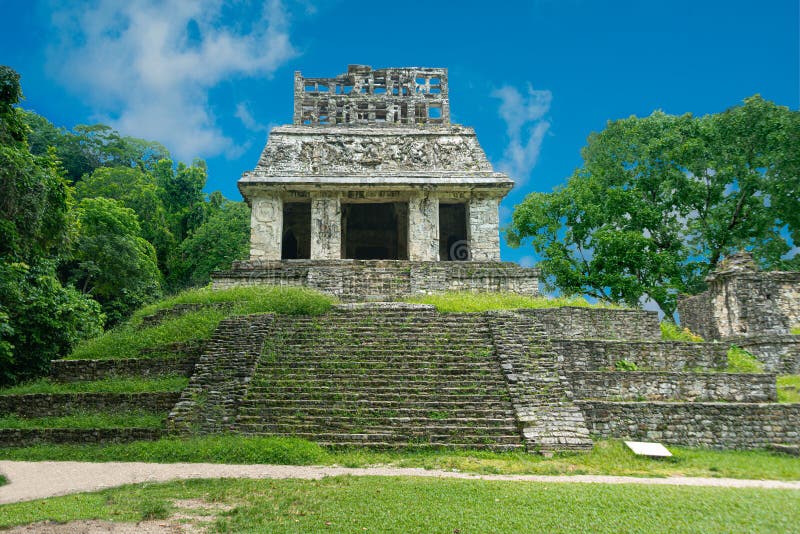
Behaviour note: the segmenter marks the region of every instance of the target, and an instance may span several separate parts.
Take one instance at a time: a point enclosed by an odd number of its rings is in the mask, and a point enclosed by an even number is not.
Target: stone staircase
[[[366,445],[382,447],[445,446],[460,448],[519,449],[524,446],[510,399],[508,388],[492,345],[491,331],[483,316],[475,314],[437,315],[430,306],[395,305],[344,305],[326,315],[315,317],[275,317],[274,331],[267,341],[236,417],[236,431],[252,435],[264,434],[302,437],[327,445]]]
[[[592,444],[582,411],[573,402],[573,395],[568,381],[561,371],[557,355],[550,346],[548,337],[543,326],[532,317],[508,311],[487,313],[487,318],[494,346],[507,380],[512,399],[528,448],[547,454],[564,450],[583,451],[591,450]]]

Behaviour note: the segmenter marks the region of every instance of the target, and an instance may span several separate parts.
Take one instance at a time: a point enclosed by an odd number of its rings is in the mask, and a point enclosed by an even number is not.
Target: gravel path
[[[385,467],[353,468],[322,466],[242,465],[191,463],[166,464],[131,462],[90,463],[86,462],[30,462],[0,461],[0,472],[8,478],[9,484],[0,487],[0,504],[103,489],[132,483],[155,482],[195,478],[226,478],[319,479],[324,477],[344,475],[359,476],[398,476],[563,483],[645,484],[654,485],[784,489],[800,490],[800,481],[743,480],[739,479],[686,477],[647,478],[595,475],[556,476],[536,475],[478,475],[449,471]]]

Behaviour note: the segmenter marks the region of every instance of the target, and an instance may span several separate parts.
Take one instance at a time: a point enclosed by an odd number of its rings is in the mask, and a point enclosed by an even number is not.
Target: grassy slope
[[[462,292],[448,292],[443,294],[419,296],[406,299],[406,302],[435,305],[439,312],[479,312],[493,310],[528,308],[548,308],[572,306],[577,307],[589,307],[618,308],[618,306],[604,303],[591,303],[580,297],[573,298],[559,297],[535,297],[503,292],[482,293]]]
[[[344,465],[350,467],[361,467],[379,464],[406,467],[417,467],[489,474],[604,474],[642,476],[694,476],[794,480],[800,480],[800,458],[761,451],[717,451],[669,447],[675,456],[667,461],[636,457],[618,441],[599,441],[590,454],[560,454],[550,458],[524,453],[496,453],[480,451],[424,450],[418,451],[378,451],[366,449],[340,449],[328,450],[300,439],[229,436],[217,436],[185,440],[165,439],[159,441],[101,445],[42,445],[24,448],[0,449],[0,459],[41,461],[47,460],[248,463]]]
[[[194,339],[208,339],[220,321],[228,316],[254,313],[317,314],[325,312],[335,300],[330,297],[302,288],[278,288],[254,287],[223,290],[200,289],[187,291],[138,310],[128,322],[96,338],[80,343],[67,359],[140,358],[139,349]],[[233,302],[232,308],[224,309],[210,308],[166,319],[155,327],[141,328],[142,318],[160,310],[170,308],[177,304],[196,303],[210,304],[222,302]]]
[[[786,375],[777,377],[778,397],[778,402],[795,403],[800,403],[800,375]]]
[[[314,481],[288,480],[201,480],[127,486],[99,492],[0,506],[0,527],[45,520],[64,521],[95,518],[134,522],[153,515],[153,510],[173,512],[175,499],[200,499],[209,503],[233,505],[234,509],[220,513],[211,530],[226,532],[439,532],[443,533],[524,532],[717,532],[746,531],[797,532],[800,519],[797,491],[774,490],[520,483],[516,482],[368,477],[337,477]]]
[[[40,379],[0,390],[0,395],[43,394],[76,393],[134,393],[157,392],[180,392],[188,385],[188,378],[181,376],[164,376],[157,378],[132,378],[118,377],[92,381],[70,382],[59,382],[46,379]]]

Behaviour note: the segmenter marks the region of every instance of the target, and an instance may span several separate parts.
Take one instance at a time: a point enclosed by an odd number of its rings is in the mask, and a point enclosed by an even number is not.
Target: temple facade
[[[473,274],[481,267],[490,268],[487,277],[510,276],[515,280],[505,287],[494,279],[488,288],[536,292],[536,270],[518,271],[518,266],[500,263],[498,204],[514,185],[507,175],[494,171],[472,128],[451,124],[447,68],[375,68],[352,64],[346,73],[332,78],[307,78],[295,72],[293,124],[273,128],[257,165],[237,182],[240,190],[252,209],[250,259],[215,277],[216,285],[232,285],[246,271],[248,280],[274,278],[278,269],[286,280],[304,264],[311,268],[347,261],[383,262],[358,264],[360,269],[418,268],[420,262],[470,262]],[[462,288],[460,283],[443,283],[448,289]],[[259,271],[269,271],[269,275],[254,276]],[[519,282],[527,276],[528,281],[520,287]],[[341,270],[352,264],[339,263]],[[389,262],[411,262],[407,266]]]

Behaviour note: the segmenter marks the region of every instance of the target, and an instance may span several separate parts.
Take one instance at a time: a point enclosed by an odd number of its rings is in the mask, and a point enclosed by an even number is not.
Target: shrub
[[[728,372],[741,373],[758,373],[763,372],[764,364],[759,361],[749,352],[742,348],[732,344],[727,353],[728,367]]]
[[[677,325],[670,321],[663,321],[660,323],[661,335],[663,341],[677,341],[700,342],[705,341],[702,337],[692,332],[687,328],[682,329]]]
[[[623,359],[615,362],[615,370],[620,371],[635,371],[639,369],[636,363]]]

